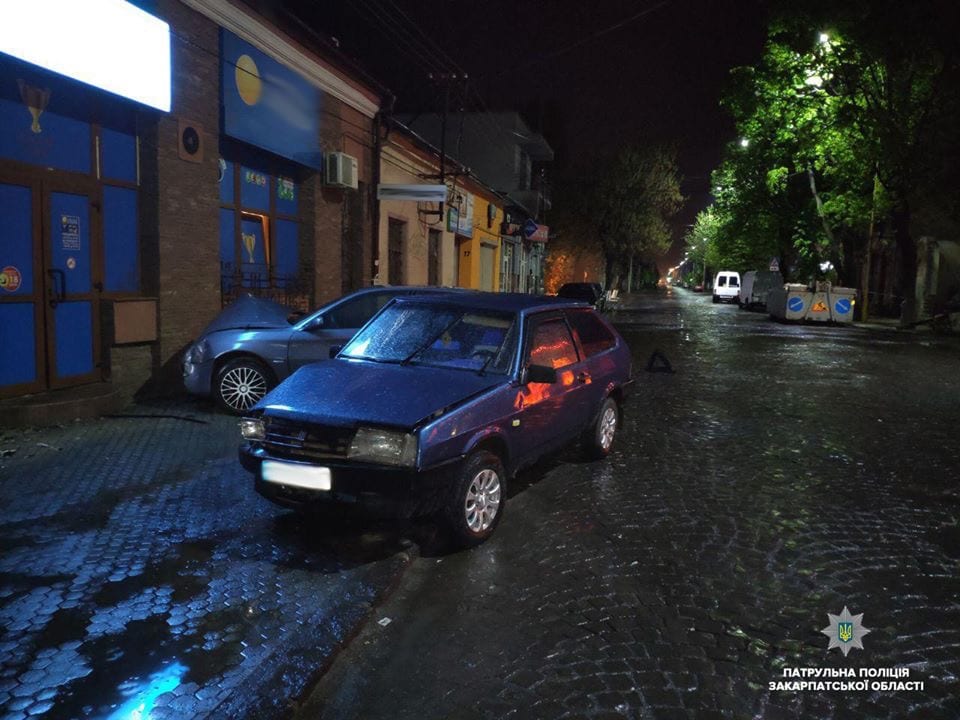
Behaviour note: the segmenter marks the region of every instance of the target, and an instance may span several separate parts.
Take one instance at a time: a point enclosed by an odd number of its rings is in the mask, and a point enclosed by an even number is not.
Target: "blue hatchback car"
[[[491,535],[503,514],[507,481],[521,468],[579,437],[594,458],[610,453],[631,383],[631,355],[622,337],[590,305],[556,298],[481,292],[396,298],[367,323],[333,359],[303,366],[266,396],[241,420],[241,463],[254,474],[257,492],[286,507],[309,508],[318,503],[352,503],[371,511],[403,515],[441,513],[462,545],[476,545]]]

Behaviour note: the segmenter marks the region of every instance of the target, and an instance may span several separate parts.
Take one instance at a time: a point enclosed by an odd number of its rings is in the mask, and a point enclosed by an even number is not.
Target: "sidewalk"
[[[150,716],[154,718],[272,716],[304,691],[312,677],[359,628],[372,609],[408,565],[410,544],[397,524],[339,524],[327,528],[273,507],[254,493],[250,477],[236,462],[237,420],[184,401],[163,406],[129,406],[121,416],[51,428],[0,431],[0,717],[13,719],[42,714],[51,718]]]

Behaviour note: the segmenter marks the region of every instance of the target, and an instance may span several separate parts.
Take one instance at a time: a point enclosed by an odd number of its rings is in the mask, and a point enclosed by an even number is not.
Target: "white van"
[[[741,308],[746,309],[761,308],[766,309],[767,296],[772,288],[783,286],[783,278],[778,271],[748,271],[743,276],[738,301]]]
[[[713,302],[717,303],[722,301],[735,302],[739,299],[740,281],[740,277],[738,272],[732,271],[719,271],[715,277],[713,289]]]

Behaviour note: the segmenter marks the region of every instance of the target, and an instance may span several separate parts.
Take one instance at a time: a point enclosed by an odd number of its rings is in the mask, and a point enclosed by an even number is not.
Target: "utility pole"
[[[436,74],[430,73],[427,78],[441,83],[443,90],[443,106],[441,116],[440,153],[439,174],[422,176],[426,179],[437,179],[440,184],[445,184],[448,176],[453,177],[455,183],[457,177],[464,173],[459,170],[448,173],[446,169],[447,161],[447,133],[451,84],[461,79],[466,83],[468,77],[465,73],[461,76],[454,73],[450,74],[446,73]],[[444,203],[440,202],[437,210],[422,211],[426,215],[438,215],[442,221],[444,210]],[[457,147],[459,151],[460,138],[462,140],[464,110],[463,103],[461,103],[459,111],[461,116]]]

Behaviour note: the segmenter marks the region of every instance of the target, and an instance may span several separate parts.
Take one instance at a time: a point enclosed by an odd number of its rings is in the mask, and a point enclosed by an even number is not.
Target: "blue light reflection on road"
[[[156,699],[160,696],[175,689],[180,683],[187,668],[178,662],[174,663],[151,675],[139,686],[132,689],[132,697],[107,716],[106,720],[149,720]]]

